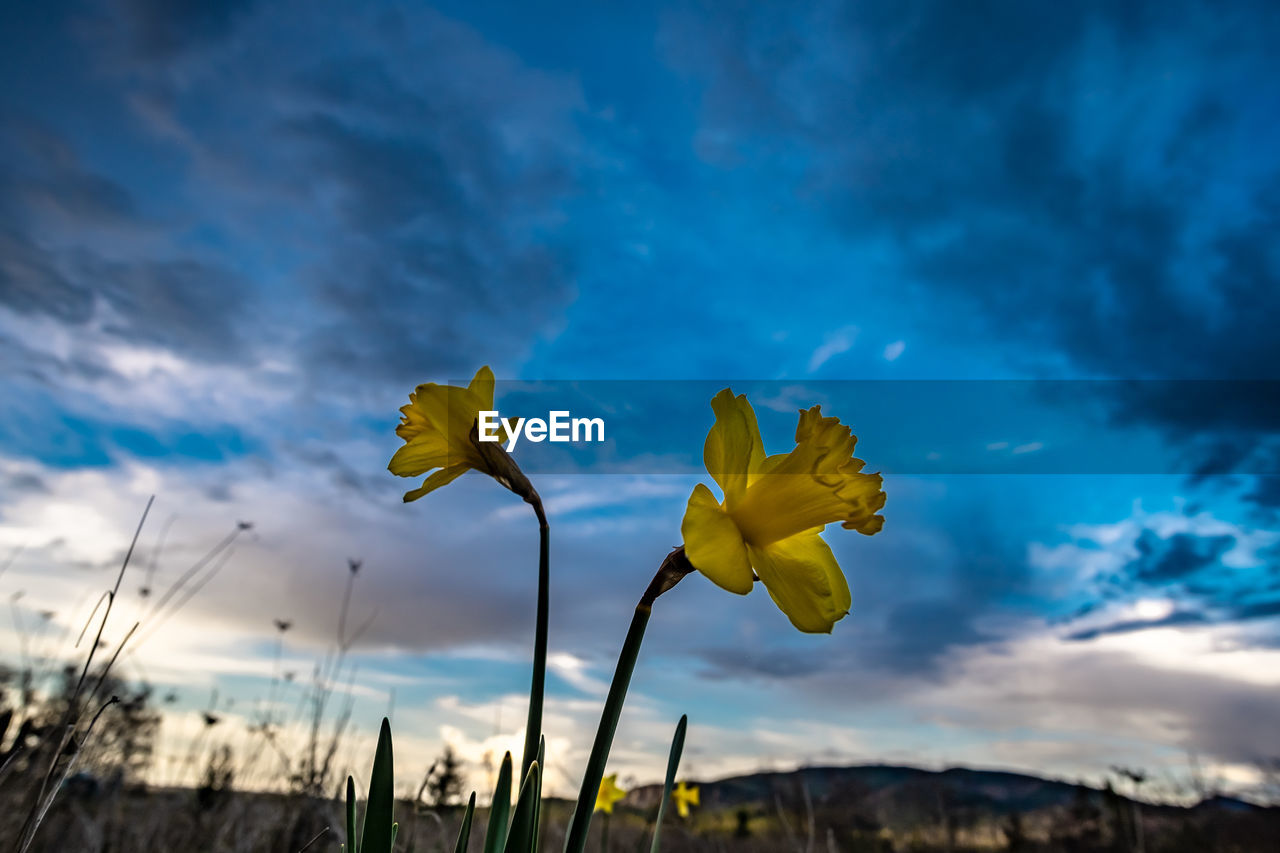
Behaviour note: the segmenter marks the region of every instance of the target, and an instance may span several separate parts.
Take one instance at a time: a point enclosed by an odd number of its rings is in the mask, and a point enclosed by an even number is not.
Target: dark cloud
[[[708,665],[707,676],[713,678],[753,678],[760,677],[783,680],[811,675],[824,669],[821,661],[813,655],[790,650],[770,648],[721,647],[702,650],[699,656]]]
[[[904,9],[898,4],[822,5],[805,17],[743,8],[730,24],[726,14],[674,17],[668,28],[668,46],[677,64],[705,77],[705,136],[730,140],[747,133],[765,140],[756,167],[778,169],[774,152],[798,147],[809,154],[807,170],[793,177],[823,198],[842,226],[890,233],[902,246],[908,277],[980,311],[992,332],[1039,346],[1052,340],[1081,368],[1108,376],[1267,377],[1280,352],[1263,319],[1277,309],[1277,256],[1267,236],[1277,231],[1277,175],[1271,165],[1271,180],[1248,180],[1225,155],[1265,107],[1265,100],[1231,99],[1232,74],[1275,68],[1263,33],[1272,17],[1268,4],[1236,4],[1222,15],[1193,3],[1071,4],[1046,15],[1017,2],[986,3],[981,10],[938,1]],[[1171,69],[1162,48],[1177,44],[1177,64],[1206,72],[1163,113],[1135,116],[1126,99],[1138,97]],[[1232,218],[1193,202],[1225,184],[1235,185],[1247,215]],[[1155,134],[1154,143],[1135,150],[1132,140],[1139,129]],[[1132,70],[1128,78],[1114,78],[1120,55]],[[1088,89],[1091,73],[1115,89]]]
[[[117,263],[93,258],[82,258],[77,277],[99,283],[99,291],[122,317],[122,322],[105,321],[103,330],[129,342],[153,345],[205,361],[252,361],[254,353],[246,345],[244,338],[245,327],[239,322],[248,312],[251,292],[240,277],[218,264],[191,259]]]
[[[1148,529],[1137,540],[1138,557],[1127,566],[1125,571],[1132,579],[1141,583],[1157,585],[1184,580],[1194,574],[1217,564],[1223,554],[1232,548],[1237,542],[1233,536],[1205,537],[1182,533],[1164,539]]]
[[[223,266],[192,258],[113,261],[82,249],[54,253],[39,247],[31,238],[11,231],[0,231],[0,304],[20,314],[45,316],[74,327],[84,328],[96,320],[96,331],[133,345],[152,345],[204,361],[221,362],[250,360],[253,354],[246,346],[240,324],[252,295],[241,278]]]
[[[0,127],[0,304],[23,315],[41,314],[71,325],[84,325],[92,316],[94,308],[93,284],[80,281],[66,269],[62,254],[52,247],[65,234],[55,233],[58,225],[74,229],[127,224],[137,218],[132,198],[121,185],[86,170],[68,140],[37,122],[14,118]]]
[[[876,234],[897,247],[901,260],[897,292],[934,308],[926,319],[934,336],[1002,340],[1010,362],[1025,370],[1133,378],[1277,379],[1280,343],[1269,318],[1280,315],[1280,169],[1262,152],[1280,143],[1272,117],[1272,91],[1257,83],[1280,75],[1268,34],[1276,31],[1270,3],[1072,3],[1047,11],[1010,0],[973,6],[945,3],[818,3],[799,15],[758,6],[717,4],[667,18],[663,42],[671,61],[705,86],[700,143],[704,156],[727,167],[746,168],[819,201],[837,227],[861,241]],[[1219,441],[1230,440],[1246,461],[1280,428],[1280,411],[1265,387],[1209,383],[1148,387],[1144,396],[1112,401],[1124,418],[1157,426],[1188,445],[1187,472],[1226,474]]]
[[[1252,491],[1247,495],[1248,499],[1259,506],[1273,510],[1280,509],[1280,475],[1274,476],[1264,476],[1256,478]]]
[[[148,251],[125,252],[126,259],[119,259],[117,246],[155,229],[139,210],[132,193],[119,182],[91,171],[68,139],[48,127],[32,121],[15,121],[5,127],[0,145],[0,265],[0,304],[19,314],[43,316],[75,328],[95,324],[100,332],[124,342],[157,346],[206,361],[234,361],[250,356],[240,332],[251,291],[240,277],[219,264],[194,257],[159,257]]]
[[[1280,616],[1280,599],[1270,599],[1242,605],[1237,608],[1234,613],[1235,618],[1240,620],[1255,619],[1267,619]]]
[[[25,394],[31,391],[30,383],[34,383],[42,393],[60,387],[69,379],[90,381],[114,377],[114,372],[88,354],[74,353],[67,355],[47,352],[30,347],[4,333],[0,333],[0,357],[9,368],[7,379],[11,380],[10,387],[16,395],[20,388]],[[10,413],[20,408],[15,401],[9,408]]]
[[[1098,597],[1061,622],[1079,625],[1065,636],[1070,641],[1087,641],[1103,636],[1158,628],[1197,625],[1232,626],[1236,642],[1246,646],[1269,646],[1280,634],[1269,620],[1280,614],[1273,597],[1277,569],[1274,548],[1258,551],[1259,564],[1245,567],[1224,565],[1222,558],[1239,544],[1237,536],[1184,533],[1162,536],[1149,529],[1140,534],[1134,544],[1136,555],[1101,581]],[[1154,594],[1174,604],[1170,613],[1155,618],[1106,618],[1106,604]]]
[[[878,572],[864,567],[853,576],[854,612],[863,616],[851,627],[849,653],[861,668],[933,680],[943,677],[943,666],[950,655],[972,647],[1009,641],[1042,624],[1026,603],[1043,594],[1020,546],[1003,533],[1000,522],[982,510],[963,506],[946,522],[946,545],[940,554],[937,542],[905,547],[884,561]]]
[[[0,178],[0,188],[3,192],[0,208],[12,217],[23,215],[62,225],[131,228],[141,223],[133,195],[118,182],[85,167],[71,142],[49,128],[30,121],[10,120],[0,131],[0,150],[4,151],[6,163]]]
[[[388,476],[386,471],[380,470],[370,473],[363,473],[338,453],[328,448],[308,445],[300,445],[287,448],[288,454],[310,469],[324,471],[329,474],[331,482],[342,491],[352,493],[364,497],[369,497],[387,493]]]
[[[319,276],[314,292],[319,305],[338,320],[323,325],[308,339],[308,352],[321,370],[343,370],[363,377],[411,381],[425,370],[474,370],[472,351],[490,330],[502,329],[502,340],[485,340],[486,351],[505,350],[504,341],[528,339],[552,319],[551,309],[571,297],[571,261],[557,242],[537,237],[522,220],[545,217],[574,186],[571,165],[562,153],[552,150],[525,156],[502,140],[495,118],[392,78],[387,66],[367,61],[324,66],[303,82],[302,92],[317,98],[325,110],[283,123],[282,132],[334,199],[335,228],[344,235],[329,269]],[[376,121],[358,117],[377,113]]]
[[[156,270],[118,264],[107,268],[118,301],[156,304],[174,320],[164,325],[142,317],[133,330],[149,341],[203,359],[214,357],[217,343],[250,357],[269,346],[307,378],[307,388],[374,394],[382,404],[387,386],[473,371],[477,351],[488,361],[516,360],[572,297],[575,262],[567,243],[553,234],[566,199],[580,190],[583,177],[574,120],[579,98],[574,82],[524,67],[517,58],[430,9],[357,9],[341,3],[328,10],[308,2],[259,8],[139,3],[127,6],[121,27],[94,41],[93,50],[107,55],[131,51],[159,61],[187,50],[179,31],[201,48],[183,57],[180,75],[160,62],[111,73],[121,96],[118,110],[136,154],[183,165],[171,178],[175,196],[197,205],[194,222],[169,222],[167,240],[201,246],[201,255]],[[112,173],[128,192],[151,202],[159,186]],[[74,271],[53,267],[82,290],[100,277],[90,263]],[[200,334],[183,322],[188,313],[209,318]],[[249,278],[253,304],[235,278]],[[50,180],[25,177],[46,189]]]
[[[33,473],[20,471],[3,475],[4,485],[4,491],[8,494],[17,494],[25,496],[50,494],[50,490],[44,479]]]
[[[870,665],[896,672],[936,677],[945,654],[950,650],[992,641],[996,638],[979,630],[974,624],[985,614],[970,603],[945,600],[915,600],[897,605],[889,611],[882,630],[865,650],[864,655]]]
[[[92,293],[90,289],[71,280],[59,271],[53,258],[15,231],[8,228],[0,230],[0,304],[24,315],[42,314],[66,323],[78,325],[84,324],[92,317],[93,307]]]
[[[237,21],[253,8],[255,0],[109,0],[103,5],[101,26],[115,29],[117,38],[127,49],[129,58],[146,63],[162,63],[178,58],[193,48],[219,41],[228,37]]]

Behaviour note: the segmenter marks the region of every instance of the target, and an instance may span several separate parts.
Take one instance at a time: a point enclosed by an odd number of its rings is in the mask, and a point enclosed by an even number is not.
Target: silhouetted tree
[[[437,808],[455,804],[460,800],[463,788],[462,763],[450,745],[446,743],[443,754],[433,763],[426,782],[425,791],[429,805]]]

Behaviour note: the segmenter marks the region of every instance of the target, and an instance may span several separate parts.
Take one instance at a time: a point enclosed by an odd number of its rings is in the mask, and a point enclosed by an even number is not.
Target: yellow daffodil
[[[795,448],[787,454],[765,455],[754,411],[744,395],[735,396],[727,387],[712,399],[715,420],[704,445],[704,463],[725,496],[719,502],[707,486],[699,483],[691,494],[681,526],[688,562],[718,585],[737,594],[748,594],[758,578],[793,624],[804,632],[827,633],[849,610],[851,599],[848,584],[829,547],[819,535],[826,524],[840,521],[844,527],[869,535],[880,531],[884,519],[876,514],[886,502],[880,475],[862,473],[863,461],[852,457],[857,438],[835,417],[823,417],[819,406],[800,411]]]
[[[536,495],[528,481],[499,442],[479,442],[477,422],[479,411],[494,411],[494,374],[487,365],[479,369],[467,387],[427,383],[419,385],[409,396],[410,403],[400,408],[401,422],[395,431],[406,443],[392,457],[387,469],[397,476],[415,477],[432,471],[420,487],[404,493],[404,502],[412,501],[451,482],[468,470],[475,470],[493,477],[509,489],[532,503]]]
[[[682,780],[672,792],[671,797],[676,804],[679,817],[688,819],[691,807],[698,806],[700,798],[700,788],[696,786],[688,786]]]
[[[595,811],[611,814],[615,803],[623,799],[627,793],[616,784],[617,774],[610,774],[602,779],[596,798]]]

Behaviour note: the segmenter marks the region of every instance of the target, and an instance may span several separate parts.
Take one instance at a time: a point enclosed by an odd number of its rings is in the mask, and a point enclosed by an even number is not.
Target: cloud
[[[897,360],[903,353],[905,349],[905,342],[899,340],[891,343],[886,346],[883,352],[883,358],[887,361],[892,362]]]
[[[1050,549],[1033,545],[1031,562],[1043,570],[1067,567],[1077,574],[1068,597],[1077,599],[1077,608],[1062,621],[1071,627],[1067,639],[1086,640],[1109,635],[1135,633],[1169,627],[1203,625],[1224,627],[1240,647],[1263,647],[1276,642],[1278,626],[1270,622],[1276,536],[1273,531],[1228,523],[1207,513],[1144,513],[1139,510],[1130,519],[1114,525],[1076,528],[1077,541]],[[1159,607],[1147,607],[1158,595]]]
[[[572,78],[536,71],[474,31],[431,10],[323,10],[312,4],[187,4],[177,8],[142,2],[122,4],[78,30],[91,60],[71,69],[66,104],[92,99],[101,134],[130,156],[114,159],[33,102],[26,118],[7,125],[0,146],[0,303],[19,323],[36,318],[64,327],[75,340],[14,332],[4,346],[21,348],[31,379],[111,401],[135,385],[106,354],[122,347],[150,351],[152,387],[167,378],[186,385],[210,364],[274,365],[264,373],[242,371],[237,387],[249,398],[276,391],[286,375],[295,411],[343,388],[346,409],[389,405],[389,389],[474,370],[476,351],[494,364],[514,363],[574,296],[573,250],[555,235],[567,199],[581,189],[580,140],[574,123],[582,98]],[[98,365],[98,376],[85,376],[77,364]]]
[[[822,344],[813,351],[808,362],[807,371],[813,373],[832,358],[848,351],[853,347],[858,333],[857,326],[847,326],[827,334]]]
[[[1104,626],[1079,630],[1067,635],[1067,639],[1075,641],[1086,641],[1110,634],[1126,633],[1179,626],[1202,624],[1208,621],[1204,614],[1192,611],[1177,611],[1163,617],[1148,619],[1132,619],[1115,622]]]
[[[1087,730],[1102,738],[1130,738],[1165,747],[1164,762],[1178,763],[1190,752],[1222,761],[1248,764],[1277,753],[1280,742],[1257,728],[1256,721],[1276,714],[1275,686],[1271,679],[1240,678],[1235,670],[1272,666],[1270,655],[1232,662],[1230,654],[1214,653],[1211,636],[1163,658],[1156,656],[1158,646],[1184,634],[1153,632],[1151,642],[1126,646],[1106,645],[1117,638],[1104,638],[1093,642],[1061,644],[1042,638],[999,650],[982,650],[960,663],[952,678],[925,700],[939,708],[957,708],[953,721],[996,728],[1036,719],[1046,730]],[[1193,660],[1194,667],[1169,666],[1177,659]]]

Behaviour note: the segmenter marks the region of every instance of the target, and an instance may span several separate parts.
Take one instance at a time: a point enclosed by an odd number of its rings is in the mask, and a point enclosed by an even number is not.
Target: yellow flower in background
[[[862,473],[863,461],[852,457],[857,439],[836,417],[823,417],[819,406],[800,411],[795,448],[787,454],[765,455],[754,411],[744,395],[735,396],[727,387],[712,399],[715,420],[704,445],[704,463],[725,496],[720,502],[706,485],[698,483],[689,499],[682,526],[686,555],[693,566],[719,586],[739,594],[750,593],[757,575],[775,602],[799,630],[814,633],[829,633],[836,622],[848,613],[851,600],[848,584],[829,547],[819,535],[826,524],[840,521],[844,527],[869,535],[880,531],[884,519],[876,514],[886,502],[880,475]]]
[[[687,786],[682,780],[672,792],[671,797],[676,804],[679,817],[688,819],[691,808],[699,805],[700,795],[700,788],[696,786]]]
[[[614,804],[624,798],[627,792],[622,789],[616,784],[617,773],[603,777],[596,797],[595,811],[612,814]]]
[[[410,403],[400,408],[401,422],[395,431],[406,443],[391,458],[387,469],[397,476],[414,477],[431,472],[421,486],[404,494],[404,502],[410,502],[451,482],[470,469],[489,475],[528,501],[537,494],[499,442],[479,442],[477,420],[479,411],[493,411],[495,378],[491,369],[486,365],[479,369],[467,387],[427,383],[419,385],[409,396]]]

